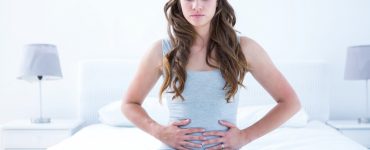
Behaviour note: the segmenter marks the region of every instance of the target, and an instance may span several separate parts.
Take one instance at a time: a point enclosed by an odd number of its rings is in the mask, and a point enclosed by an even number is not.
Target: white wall
[[[263,45],[273,59],[321,59],[326,60],[329,64],[329,76],[331,80],[331,119],[354,119],[361,115],[365,115],[365,81],[347,81],[343,80],[343,76],[346,53],[346,47],[359,44],[370,44],[370,18],[370,1],[366,0],[355,0],[351,1],[343,0],[314,0],[296,1],[292,0],[276,1],[272,0],[246,1],[239,0],[232,3],[244,3],[235,5],[239,16],[239,22],[238,26],[241,31],[257,40],[262,45]]]
[[[102,1],[94,0],[53,0],[0,0],[0,123],[19,118],[27,118],[37,115],[37,84],[16,80],[22,47],[26,43],[39,42],[55,43],[58,47],[64,78],[57,81],[47,81],[44,85],[45,113],[54,118],[76,118],[78,114],[78,97],[77,80],[78,70],[77,63],[82,59],[107,58],[140,58],[149,46],[156,40],[166,36],[166,24],[163,12],[163,5],[166,0],[147,1],[109,0]],[[291,0],[260,0],[256,1],[246,0],[230,0],[236,10],[238,19],[237,29],[246,35],[254,39],[262,45],[274,60],[289,59],[322,59],[328,61],[331,80],[331,119],[343,119],[356,118],[365,113],[364,105],[365,93],[364,82],[356,81],[343,81],[343,75],[346,47],[357,44],[370,44],[370,0],[328,0],[324,1],[316,0],[295,1]]]

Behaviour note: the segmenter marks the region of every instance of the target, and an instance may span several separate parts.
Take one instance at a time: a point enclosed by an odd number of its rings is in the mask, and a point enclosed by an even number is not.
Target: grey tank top
[[[183,128],[203,128],[207,131],[227,131],[227,127],[220,125],[218,121],[223,119],[236,125],[236,116],[239,97],[238,93],[231,99],[232,103],[227,103],[225,96],[227,92],[223,89],[225,82],[219,69],[208,71],[197,71],[187,70],[187,77],[185,83],[183,94],[184,100],[178,97],[179,98],[172,99],[174,93],[165,93],[167,105],[169,110],[169,121],[172,122],[187,119],[191,119],[191,122],[187,125],[180,127]],[[171,50],[171,44],[169,39],[163,39],[162,44],[163,56]],[[193,150],[201,150],[210,147],[215,145],[204,145],[203,148],[195,149]],[[164,144],[163,144],[160,149],[174,149]],[[217,137],[209,136],[206,139],[212,139]],[[189,141],[195,143],[201,143],[201,141]],[[201,133],[195,133],[191,135],[201,135]],[[169,87],[166,91],[170,91]]]

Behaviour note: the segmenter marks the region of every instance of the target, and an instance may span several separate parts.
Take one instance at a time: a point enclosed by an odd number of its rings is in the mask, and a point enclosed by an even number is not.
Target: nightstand
[[[52,123],[44,124],[35,124],[30,122],[30,120],[18,120],[12,121],[3,125],[2,130],[2,138],[3,150],[44,150],[48,147],[55,144],[72,135],[78,130],[80,126],[83,122],[79,120],[71,120],[55,119],[50,121]]]
[[[332,121],[327,121],[326,123],[330,126],[341,132],[341,133],[359,143],[365,146],[369,149],[370,149],[370,123],[366,124],[361,124],[359,123],[355,120],[334,120]]]

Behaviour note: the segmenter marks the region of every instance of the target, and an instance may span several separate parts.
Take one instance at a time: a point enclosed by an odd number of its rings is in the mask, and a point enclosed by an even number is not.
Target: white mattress
[[[318,121],[312,121],[304,128],[279,128],[243,147],[242,150],[327,150],[331,149],[340,150],[367,150],[366,148],[344,136],[337,131]],[[128,149],[141,150],[149,150],[158,148],[161,143],[155,138],[136,128],[114,127],[102,124],[94,124],[84,128],[71,137],[52,147],[48,148],[48,150],[113,150],[124,150]]]

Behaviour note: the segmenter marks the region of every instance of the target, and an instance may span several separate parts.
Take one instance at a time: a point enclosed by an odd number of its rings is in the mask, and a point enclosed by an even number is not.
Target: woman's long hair
[[[210,38],[207,46],[206,55],[206,61],[207,65],[220,70],[225,83],[223,90],[227,91],[225,98],[227,102],[230,102],[230,98],[236,94],[238,89],[238,84],[244,87],[243,82],[244,77],[247,71],[247,62],[241,50],[234,27],[236,20],[234,11],[230,4],[225,0],[218,0],[215,15],[211,21],[210,30]],[[180,0],[170,0],[165,4],[164,9],[165,15],[168,22],[168,34],[171,41],[172,49],[163,57],[164,81],[160,90],[160,99],[164,91],[169,87],[170,87],[174,90],[169,93],[174,93],[172,99],[179,97],[184,101],[184,97],[180,94],[183,92],[186,79],[186,66],[188,62],[188,58],[190,53],[190,46],[192,45],[197,34],[193,27],[185,18],[181,9]],[[215,60],[219,66],[216,66],[209,63],[209,59],[213,59],[211,57],[212,51],[215,51]]]

